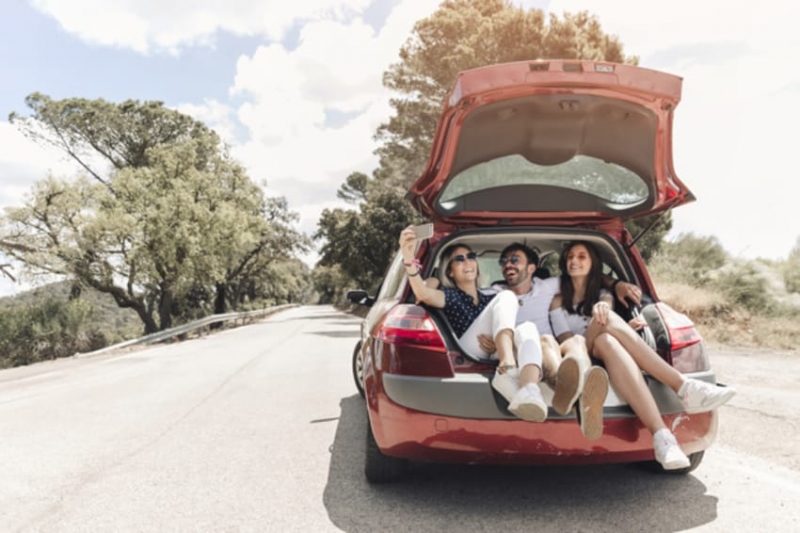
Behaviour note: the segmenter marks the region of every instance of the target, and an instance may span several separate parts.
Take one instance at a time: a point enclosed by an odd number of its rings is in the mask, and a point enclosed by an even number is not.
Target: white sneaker
[[[736,390],[731,387],[722,387],[695,379],[686,379],[678,392],[679,399],[680,398],[686,412],[690,414],[710,411],[719,407],[729,400],[736,394]]]
[[[686,468],[690,467],[690,460],[683,452],[678,444],[674,435],[667,429],[663,428],[653,435],[653,443],[656,460],[660,463],[665,470],[672,470]]]
[[[512,401],[520,389],[518,369],[509,369],[504,373],[496,372],[491,383],[494,389],[509,402],[513,402]]]
[[[541,391],[538,385],[531,383],[519,390],[509,405],[508,409],[512,413],[523,420],[535,422],[542,422],[546,420],[548,408],[542,396]]]

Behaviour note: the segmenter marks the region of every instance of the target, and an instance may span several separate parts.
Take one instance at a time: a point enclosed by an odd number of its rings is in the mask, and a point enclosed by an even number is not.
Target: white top
[[[563,333],[570,332],[576,335],[583,335],[588,327],[592,317],[583,315],[576,313],[569,314],[562,306],[553,310],[549,314],[554,334],[557,337]],[[612,295],[607,289],[601,289],[600,294],[601,298]]]

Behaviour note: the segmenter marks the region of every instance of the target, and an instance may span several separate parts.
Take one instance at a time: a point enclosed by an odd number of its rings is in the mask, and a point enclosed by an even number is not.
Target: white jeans
[[[539,332],[535,324],[531,322],[525,322],[516,326],[516,317],[519,306],[518,297],[508,289],[497,294],[459,339],[459,343],[466,353],[474,357],[484,358],[488,355],[492,358],[497,358],[496,354],[488,354],[482,350],[478,341],[478,335],[487,335],[494,339],[501,330],[509,329],[514,331],[514,346],[517,353],[517,364],[520,369],[528,364],[534,364],[542,368],[542,356]]]

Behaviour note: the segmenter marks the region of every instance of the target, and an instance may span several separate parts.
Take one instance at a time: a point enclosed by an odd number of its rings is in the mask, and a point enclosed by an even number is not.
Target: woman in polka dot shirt
[[[547,408],[537,384],[541,376],[541,354],[538,329],[528,321],[516,327],[516,316],[519,304],[516,296],[509,289],[496,294],[484,294],[479,291],[479,268],[476,254],[465,244],[453,244],[442,252],[441,275],[441,287],[434,288],[426,284],[420,277],[420,264],[416,259],[417,239],[412,228],[408,227],[401,232],[399,241],[410,285],[418,301],[442,310],[457,336],[462,349],[471,356],[478,358],[490,357],[499,359],[497,375],[505,374],[504,379],[497,376],[492,381],[493,387],[510,402],[509,410],[521,418],[533,421],[546,420]],[[539,376],[535,382],[519,388],[514,346],[520,359],[538,368]],[[496,354],[488,354],[483,351],[478,341],[478,335],[489,335],[495,340]],[[513,374],[514,379],[509,379],[508,374]]]

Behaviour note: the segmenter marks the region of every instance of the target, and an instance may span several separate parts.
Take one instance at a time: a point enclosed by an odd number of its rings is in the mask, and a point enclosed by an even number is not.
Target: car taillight
[[[655,305],[663,323],[669,344],[667,346],[672,364],[678,371],[685,373],[705,371],[710,368],[708,357],[702,337],[691,320],[685,315],[676,311],[661,301]]]
[[[441,334],[426,310],[420,306],[408,304],[400,304],[391,309],[386,315],[382,323],[378,325],[377,338],[384,342],[396,345],[400,344],[424,347],[430,350],[443,352],[447,351]]]

